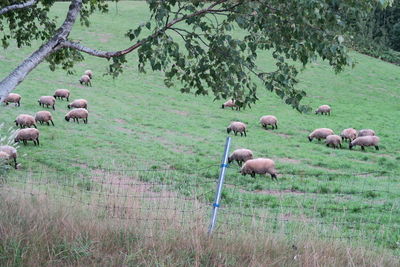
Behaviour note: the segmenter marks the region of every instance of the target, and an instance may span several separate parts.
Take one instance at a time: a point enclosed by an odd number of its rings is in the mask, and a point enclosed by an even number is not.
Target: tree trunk
[[[0,102],[4,100],[13,89],[20,83],[21,83],[28,74],[49,55],[54,52],[61,48],[60,44],[66,40],[79,13],[81,9],[82,5],[82,0],[73,0],[70,5],[68,13],[66,19],[53,38],[43,45],[24,61],[5,78],[0,82]]]

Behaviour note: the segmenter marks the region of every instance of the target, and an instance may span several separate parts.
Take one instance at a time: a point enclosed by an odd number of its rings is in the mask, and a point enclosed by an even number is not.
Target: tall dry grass
[[[209,238],[206,233],[206,226],[199,223],[194,217],[192,222],[182,225],[175,224],[173,218],[166,223],[146,221],[124,220],[111,219],[103,214],[85,206],[73,209],[65,202],[44,197],[39,198],[12,193],[0,192],[0,266],[175,266],[395,266],[399,264],[398,258],[385,251],[374,252],[364,248],[353,248],[338,242],[317,241],[303,236],[296,237],[295,242],[290,242],[283,236],[260,233],[239,233],[231,232]]]

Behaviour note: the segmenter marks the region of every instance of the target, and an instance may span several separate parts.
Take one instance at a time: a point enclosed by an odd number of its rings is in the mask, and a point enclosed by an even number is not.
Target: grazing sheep
[[[330,115],[331,109],[332,108],[328,105],[321,105],[315,112],[315,114],[319,114],[319,113],[323,115],[325,114],[326,115]]]
[[[23,129],[19,130],[14,140],[16,143],[22,141],[23,141],[24,145],[27,145],[27,141],[33,141],[34,145],[39,145],[39,130],[32,128],[26,128],[28,129]]]
[[[358,137],[369,136],[375,136],[375,131],[371,129],[363,129],[359,131],[358,136]]]
[[[14,147],[7,145],[3,145],[5,146],[0,146],[0,152],[3,152],[8,154],[10,159],[12,158],[14,161],[14,166],[16,170],[17,168],[17,151]]]
[[[53,126],[55,126],[53,120],[52,114],[48,111],[40,111],[35,114],[35,121],[41,123],[39,124],[47,123],[48,127],[50,125],[49,121],[51,122]]]
[[[55,103],[56,101],[54,97],[52,96],[41,96],[39,100],[38,101],[39,105],[44,107],[46,105],[47,109],[50,106],[52,106],[52,109],[55,110]]]
[[[15,103],[15,106],[18,106],[19,108],[20,104],[21,96],[19,94],[11,93],[4,99],[3,103],[4,102],[7,106],[10,103]]]
[[[87,75],[82,75],[79,81],[81,85],[84,84],[87,86],[90,86],[88,85],[92,86],[91,84],[91,80],[89,76]]]
[[[253,177],[255,177],[255,174],[270,174],[272,179],[276,179],[277,181],[277,173],[275,168],[275,164],[273,160],[266,158],[259,158],[255,159],[251,159],[245,162],[240,171],[241,174],[245,176],[245,175],[249,174]]]
[[[234,133],[236,137],[237,133],[240,133],[242,137],[244,133],[245,138],[246,136],[246,124],[245,124],[241,122],[233,122],[227,127],[227,131],[228,135],[232,130]]]
[[[74,100],[71,104],[67,105],[67,108],[70,109],[71,107],[74,108],[83,108],[87,109],[88,101],[84,99],[76,99],[78,100]]]
[[[350,150],[354,147],[358,145],[362,147],[360,148],[364,151],[365,150],[364,147],[367,146],[374,146],[376,150],[379,150],[379,141],[380,141],[379,137],[375,136],[361,136],[363,137],[358,137],[350,143],[349,144],[349,148]]]
[[[326,138],[326,146],[329,147],[329,145],[332,145],[333,148],[340,148],[338,147],[342,148],[341,143],[341,137],[337,135],[328,135]]]
[[[84,123],[87,124],[88,122],[88,112],[86,109],[80,108],[76,108],[78,109],[74,109],[68,112],[65,117],[65,120],[69,122],[70,118],[73,118],[74,122],[76,121],[79,125],[79,119],[83,119]]]
[[[222,109],[224,109],[226,107],[231,107],[233,111],[234,107],[236,109],[234,110],[239,110],[240,112],[240,106],[239,106],[236,104],[234,99],[232,99],[227,101],[223,104],[222,105]]]
[[[340,135],[342,139],[342,141],[347,140],[350,142],[354,140],[355,138],[356,140],[357,135],[357,131],[355,129],[351,128],[346,128],[348,129],[344,129]]]
[[[35,118],[33,116],[26,114],[21,114],[19,115],[18,115],[15,121],[17,127],[20,126],[21,128],[34,126],[36,129],[37,127],[35,123]]]
[[[237,162],[239,166],[242,166],[242,163],[247,161],[248,160],[253,158],[253,154],[251,150],[247,149],[238,149],[234,151],[233,152],[228,158],[228,163],[232,163],[230,162],[235,161]]]
[[[329,135],[333,135],[334,134],[333,130],[332,130],[328,128],[317,128],[319,129],[315,129],[308,137],[308,138],[310,142],[315,138],[319,141],[322,139],[327,139],[325,138]]]
[[[66,89],[57,89],[54,94],[54,98],[64,100],[62,99],[66,98],[68,102],[69,101],[70,91]]]
[[[263,128],[264,127],[266,130],[269,124],[270,125],[272,126],[272,129],[277,129],[277,123],[278,121],[276,117],[272,115],[266,115],[268,116],[263,116],[260,118],[260,122]]]
[[[87,70],[83,73],[88,76],[89,76],[90,79],[94,78],[93,77],[93,72],[91,70]]]

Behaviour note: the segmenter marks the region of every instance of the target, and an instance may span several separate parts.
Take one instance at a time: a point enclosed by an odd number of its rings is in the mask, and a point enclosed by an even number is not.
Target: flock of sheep
[[[16,126],[21,128],[16,134],[14,141],[16,142],[22,142],[25,146],[28,141],[33,141],[34,145],[39,145],[39,137],[40,133],[37,127],[38,121],[42,126],[45,122],[49,127],[50,123],[54,126],[53,117],[50,111],[39,111],[33,116],[26,114],[22,114],[18,115],[14,122],[15,122]],[[71,118],[75,122],[79,123],[79,119],[82,119],[86,125],[88,122],[88,109],[87,111],[88,101],[84,99],[78,99],[67,105],[68,109],[74,108],[65,115],[65,120],[69,122]],[[55,109],[56,99],[64,100],[64,98],[69,102],[70,91],[66,89],[57,89],[52,96],[41,96],[38,101],[39,106]],[[6,145],[4,146],[0,146],[0,160],[12,162],[16,170],[17,168],[17,150],[11,146]],[[20,106],[21,102],[21,96],[18,94],[10,93],[3,102],[7,105],[10,103],[15,103],[15,106]],[[90,70],[86,70],[84,75],[80,78],[79,82],[87,86],[91,85],[91,80],[93,77],[93,72]]]
[[[310,142],[314,139],[320,140],[325,139],[325,143],[327,147],[331,146],[334,148],[342,148],[342,142],[347,140],[349,143],[349,150],[356,146],[360,146],[363,151],[365,146],[374,146],[376,150],[379,150],[379,137],[376,136],[374,131],[370,129],[365,129],[358,131],[352,128],[344,129],[339,136],[334,134],[334,131],[328,128],[317,128],[307,136]],[[243,176],[249,174],[253,177],[257,174],[270,174],[272,179],[277,179],[277,172],[275,168],[275,164],[273,160],[266,158],[259,158],[253,159],[253,153],[251,150],[242,148],[234,151],[228,158],[228,163],[235,161],[241,166],[240,172]],[[236,136],[239,132],[241,136],[247,136],[246,131],[247,125],[242,122],[234,121],[227,128],[227,133],[233,132]],[[261,117],[259,122],[264,129],[267,129],[270,125],[274,129],[278,129],[278,121],[276,117],[271,115]],[[331,111],[331,107],[327,105],[321,105],[315,112],[315,114],[330,115]],[[229,107],[233,109],[240,110],[240,106],[236,105],[233,99],[222,104],[222,108]]]

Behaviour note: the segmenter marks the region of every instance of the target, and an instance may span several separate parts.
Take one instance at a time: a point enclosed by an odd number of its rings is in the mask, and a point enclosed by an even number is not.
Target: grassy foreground
[[[308,92],[305,102],[314,107],[327,103],[333,107],[332,116],[317,116],[313,114],[300,114],[282,103],[278,97],[260,88],[259,102],[251,108],[240,112],[219,109],[223,100],[214,102],[212,96],[182,95],[177,88],[165,88],[161,73],[139,74],[136,69],[137,58],[134,53],[128,56],[129,61],[122,76],[115,80],[103,75],[108,63],[104,60],[90,57],[76,66],[77,74],[69,77],[60,69],[52,73],[44,63],[33,71],[15,91],[23,96],[21,108],[1,106],[0,121],[6,123],[0,134],[4,134],[17,115],[22,113],[33,114],[41,109],[36,102],[40,95],[52,95],[56,88],[68,88],[72,93],[71,99],[84,98],[89,101],[89,125],[68,123],[63,118],[67,110],[65,101],[56,101],[55,127],[40,126],[41,147],[21,146],[19,150],[21,167],[8,174],[7,180],[22,183],[37,179],[56,182],[71,180],[75,188],[85,188],[97,193],[99,181],[93,178],[95,173],[113,170],[125,170],[124,179],[165,182],[165,176],[156,174],[144,176],[138,171],[131,175],[129,170],[171,170],[166,179],[182,186],[176,189],[178,194],[190,193],[188,182],[205,183],[199,190],[208,193],[200,200],[207,204],[212,202],[214,183],[216,177],[226,135],[226,128],[231,121],[239,120],[249,124],[248,138],[233,137],[232,150],[243,147],[251,149],[257,157],[269,157],[275,160],[279,174],[277,183],[263,177],[243,177],[238,174],[238,167],[234,164],[228,169],[222,204],[224,208],[220,221],[222,233],[231,229],[223,223],[233,219],[235,226],[245,232],[253,216],[269,218],[262,229],[265,233],[239,236],[234,243],[228,234],[221,240],[207,241],[202,235],[205,225],[201,225],[197,234],[186,247],[191,248],[198,242],[204,242],[204,255],[208,255],[210,247],[221,245],[225,259],[208,262],[234,265],[263,263],[262,258],[288,265],[302,265],[292,261],[293,255],[283,257],[277,252],[271,257],[262,253],[253,256],[261,261],[233,259],[234,251],[246,251],[242,245],[249,245],[247,249],[258,252],[262,246],[278,242],[284,254],[292,250],[282,237],[303,236],[297,224],[315,226],[322,240],[320,245],[311,246],[305,238],[299,248],[309,249],[304,260],[313,260],[312,249],[332,249],[333,256],[326,264],[343,265],[332,261],[341,255],[345,265],[353,259],[335,245],[337,240],[348,240],[349,244],[366,246],[373,250],[387,249],[394,254],[400,254],[400,155],[400,107],[399,68],[366,56],[354,54],[358,66],[336,76],[324,62],[315,62],[301,73],[299,86]],[[145,2],[120,2],[117,10],[112,6],[109,14],[94,14],[90,29],[76,25],[71,35],[73,40],[82,40],[83,44],[103,50],[124,48],[129,44],[122,34],[148,18]],[[312,130],[321,127],[329,127],[337,133],[348,127],[374,129],[381,140],[380,151],[368,148],[364,152],[345,149],[333,150],[315,142],[309,143],[306,137]],[[31,215],[30,210],[44,212],[43,219],[62,210],[40,211],[40,205],[24,210],[25,202],[14,199],[8,205],[22,208],[9,208],[7,217],[14,218],[21,216],[21,223],[28,225],[40,224],[40,217]],[[0,78],[7,74],[34,50],[27,48],[19,49],[14,45],[0,55]],[[12,247],[12,252],[8,251],[12,237],[23,246],[33,240],[46,242],[42,235],[21,239],[27,233],[22,229],[11,233],[0,252],[6,263],[14,262],[4,255],[18,255],[19,246]],[[109,225],[99,219],[95,234],[86,236],[86,240],[97,244],[89,248],[102,256],[97,243],[105,243]],[[280,128],[275,131],[264,131],[258,123],[260,116],[270,114],[277,116]],[[154,250],[170,251],[159,260],[164,264],[181,264],[179,251],[160,246]],[[85,68],[94,70],[93,87],[81,87],[77,81]],[[31,245],[25,247],[20,259],[23,263],[34,262]],[[260,65],[268,69],[274,68],[272,58],[267,54],[260,57]],[[58,3],[52,12],[61,18],[65,16],[67,3]],[[284,225],[284,234],[270,240],[268,233],[280,233],[281,225],[271,224],[279,219]],[[108,260],[112,263],[126,262],[122,255],[110,255]],[[63,225],[49,219],[56,235]],[[183,250],[192,256],[196,263],[202,264],[194,250]],[[129,253],[137,263],[150,255],[146,253],[136,257]],[[243,244],[237,247],[223,248],[223,242]],[[125,231],[128,236],[130,229],[123,225],[110,231]],[[87,216],[68,213],[70,221]],[[68,261],[73,256],[73,252],[66,252]],[[62,241],[50,238],[55,246]],[[43,262],[51,258],[39,254]],[[38,172],[41,177],[33,178],[32,174]],[[380,265],[381,257],[376,257],[376,264]],[[127,250],[132,244],[121,245]],[[137,247],[144,237],[138,237]],[[265,238],[265,243],[253,240]],[[182,238],[178,231],[173,237]],[[152,258],[151,264],[155,264],[158,259]],[[84,220],[94,221],[89,215]],[[393,263],[389,256],[387,266]],[[167,254],[178,257],[168,259]],[[170,242],[167,232],[165,242]]]

